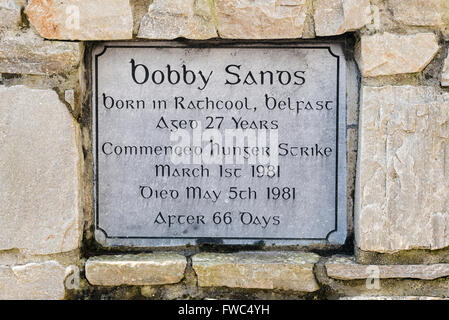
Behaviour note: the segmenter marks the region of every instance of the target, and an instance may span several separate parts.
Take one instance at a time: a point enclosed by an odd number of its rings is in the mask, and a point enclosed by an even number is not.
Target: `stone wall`
[[[449,91],[449,55],[449,2],[444,0],[104,0],[0,0],[0,289],[0,299],[150,298],[155,299],[199,298],[245,298],[396,299],[436,299],[449,297]],[[342,248],[285,248],[200,246],[196,247],[135,251],[103,249],[92,238],[92,153],[91,148],[89,64],[88,53],[93,43],[108,40],[170,40],[178,38],[206,41],[279,40],[284,42],[320,39],[345,39],[353,48],[360,76],[350,88],[355,94],[348,93],[348,105],[355,105],[348,114],[348,189],[351,196],[348,208],[350,238]]]

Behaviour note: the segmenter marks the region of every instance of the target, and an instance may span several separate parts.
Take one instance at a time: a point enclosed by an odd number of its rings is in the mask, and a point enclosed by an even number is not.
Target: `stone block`
[[[2,186],[0,190],[0,224],[1,228],[0,239],[0,250],[19,249],[28,254],[49,254],[70,251],[78,248],[81,234],[79,203],[79,183],[78,178],[79,154],[75,138],[77,129],[75,122],[67,108],[60,100],[55,91],[32,89],[24,86],[0,87],[0,159],[0,179]]]
[[[50,41],[46,41],[30,31],[23,33],[10,31],[0,36],[0,73],[45,75],[69,72],[79,65],[82,53],[81,44],[73,42]]]
[[[133,19],[131,7],[129,0],[91,0],[87,1],[73,0],[30,0],[25,10],[25,12],[30,22],[36,29],[42,37],[48,39],[71,40],[108,40],[131,39],[133,28]]]
[[[86,277],[91,284],[96,285],[109,286],[132,285],[156,285],[177,283],[183,279],[187,262],[185,257],[181,255],[173,253],[153,253],[151,254],[125,255],[109,255],[94,257],[87,260],[85,267],[86,273]]]
[[[319,289],[319,285],[315,279],[313,268],[315,263],[318,262],[319,256],[313,253],[297,252],[240,252],[231,254],[207,253],[203,253],[193,256],[193,268],[198,277],[198,285],[202,287],[223,287],[253,289],[274,289],[289,290],[307,292],[313,292]]]
[[[220,37],[224,38],[239,39],[254,39],[301,38],[303,35],[307,13],[307,0],[283,0],[279,1],[271,0],[261,0],[257,1],[249,0],[215,0],[215,8],[218,32]]]
[[[355,56],[361,72],[364,77],[371,77],[420,72],[430,63],[439,50],[438,39],[436,35],[432,33],[422,33],[405,35],[386,33],[362,36],[360,42],[357,46]]]
[[[315,32],[317,36],[327,36],[343,34],[348,31],[353,31],[361,28],[370,23],[372,19],[371,14],[371,6],[369,0],[314,0],[314,6],[315,10],[314,14]]]
[[[366,279],[374,276],[374,275],[380,279],[387,279],[406,278],[413,279],[432,280],[449,276],[449,264],[413,265],[368,265],[356,264],[354,257],[334,256],[325,263],[327,275],[331,278],[342,280],[349,280]]]
[[[64,298],[65,292],[64,282],[66,275],[66,269],[56,261],[48,261],[40,263],[30,263],[23,265],[13,265],[15,266],[0,265],[0,300],[59,300]]]
[[[392,13],[395,20],[400,23],[412,26],[440,26],[449,22],[449,2],[446,0],[388,0],[388,8]]]
[[[363,86],[361,96],[361,114],[359,146],[359,160],[355,212],[355,228],[356,244],[362,251],[393,252],[412,249],[440,249],[449,245],[449,178],[448,156],[449,152],[449,94],[438,92],[434,87],[418,86],[393,86],[375,87]]]
[[[21,22],[21,10],[20,6],[16,4],[14,0],[0,0],[0,32],[6,29],[17,29]]]
[[[142,19],[138,35],[139,38],[158,39],[174,39],[179,37],[183,37],[189,39],[207,39],[217,37],[213,14],[213,5],[211,1],[205,0],[177,0],[173,1],[155,0],[149,7],[149,12]]]

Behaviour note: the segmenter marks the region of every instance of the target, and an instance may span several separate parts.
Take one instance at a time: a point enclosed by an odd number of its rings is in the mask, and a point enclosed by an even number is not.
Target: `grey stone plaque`
[[[95,227],[95,239],[104,246],[173,246],[198,243],[283,245],[342,244],[346,238],[346,156],[345,60],[341,43],[319,43],[299,45],[240,45],[209,47],[188,47],[178,44],[144,43],[105,43],[95,48],[92,53],[93,79],[93,112]]]

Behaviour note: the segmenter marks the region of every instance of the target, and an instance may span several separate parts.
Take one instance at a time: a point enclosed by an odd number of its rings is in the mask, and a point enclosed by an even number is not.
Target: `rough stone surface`
[[[448,162],[449,146],[449,93],[440,93],[433,87],[393,86],[377,87],[364,86],[361,92],[361,110],[359,162],[355,212],[355,227],[356,243],[359,248],[366,251],[389,252],[411,249],[439,249],[449,245],[449,178],[449,166]]]
[[[8,32],[0,36],[0,73],[35,74],[40,75],[67,72],[79,65],[81,54],[80,44],[72,42],[46,41],[29,31],[25,33]]]
[[[12,266],[0,265],[0,300],[42,300],[54,300],[63,299],[65,294],[64,282],[66,275],[66,269],[54,260],[42,263],[31,263],[23,265]]]
[[[343,297],[338,300],[449,300],[449,299],[439,297],[421,296],[356,296],[352,297]]]
[[[193,267],[198,277],[198,285],[204,287],[256,288],[259,289],[275,289],[311,292],[318,290],[319,287],[314,275],[313,270],[314,264],[318,261],[319,256],[312,253],[296,252],[242,252],[231,254],[203,253],[193,256]]]
[[[363,76],[368,77],[420,72],[429,64],[439,50],[438,40],[435,34],[431,33],[421,33],[409,35],[403,35],[388,33],[376,34],[362,37],[356,49],[356,59]]]
[[[0,0],[0,32],[5,29],[14,29],[18,27],[21,21],[20,6],[17,5],[14,0]]]
[[[173,1],[155,0],[149,7],[149,12],[142,20],[139,32],[137,36],[141,38],[158,39],[174,39],[180,37],[191,39],[207,39],[217,37],[216,29],[212,12],[213,8],[213,3],[208,0],[177,0]]]
[[[215,0],[215,7],[218,32],[221,38],[252,39],[296,38],[302,37],[307,13],[307,0],[260,0],[256,1],[250,0]]]
[[[438,26],[449,22],[449,2],[445,0],[388,0],[388,7],[392,12],[395,20],[406,25],[417,26]]]
[[[37,30],[42,37],[49,39],[72,40],[107,40],[128,39],[132,39],[133,23],[133,19],[132,12],[129,0],[91,0],[87,1],[73,0],[30,0],[25,10],[26,15],[31,23]]]
[[[328,276],[335,279],[344,280],[366,279],[372,276],[373,271],[373,267],[377,269],[376,273],[380,279],[397,278],[405,278],[431,280],[449,276],[449,264],[416,265],[366,265],[356,264],[354,257],[334,256],[325,263],[326,270]]]
[[[317,36],[323,36],[338,35],[349,31],[353,31],[363,27],[371,22],[371,8],[369,0],[314,0],[314,6],[315,10],[314,14],[315,32]]]
[[[76,126],[66,106],[61,103],[55,91],[31,89],[24,86],[0,87],[0,158],[0,179],[2,186],[0,190],[0,223],[2,231],[0,235],[0,250],[17,248],[31,254],[48,254],[69,251],[78,248],[80,236],[78,201],[78,167],[79,155],[75,140]]]
[[[442,71],[441,80],[441,85],[444,86],[449,86],[449,53],[444,62],[444,63]]]
[[[105,256],[99,256],[88,259],[85,266],[86,276],[89,282],[94,285],[112,286],[127,285],[156,285],[176,283],[180,281],[183,277],[187,262],[185,257],[181,255],[172,253],[153,253],[151,254],[127,255]]]

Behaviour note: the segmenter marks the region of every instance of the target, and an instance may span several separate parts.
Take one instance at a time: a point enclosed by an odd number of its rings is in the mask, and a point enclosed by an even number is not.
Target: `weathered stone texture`
[[[315,32],[317,36],[323,36],[338,35],[349,31],[353,31],[363,27],[371,22],[371,8],[369,0],[314,0],[314,7],[315,10],[314,14]]]
[[[128,255],[106,256],[99,256],[88,259],[85,266],[86,276],[89,282],[94,285],[112,286],[127,285],[156,285],[176,283],[182,280],[187,263],[185,257],[181,255],[172,253],[154,253],[150,254]]]
[[[79,155],[75,140],[76,126],[72,117],[63,103],[62,105],[55,91],[31,89],[24,86],[5,87],[0,86],[0,154],[0,179],[2,186],[0,190],[0,249],[19,249],[26,253],[35,254],[49,254],[69,251],[78,248],[80,236],[78,201],[78,167]]]
[[[174,39],[180,37],[191,39],[207,39],[217,37],[217,34],[212,13],[213,7],[213,3],[208,0],[177,0],[173,1],[155,0],[149,7],[149,12],[142,20],[138,35],[139,38],[160,39]]]
[[[449,94],[437,92],[434,87],[393,86],[377,87],[366,87],[362,88],[361,103],[361,112],[359,161],[355,221],[356,242],[359,249],[367,251],[391,252],[416,248],[439,249],[449,245],[449,166],[448,162],[449,146]]]
[[[307,0],[260,0],[256,1],[250,0],[215,0],[215,7],[218,32],[221,38],[250,39],[264,39],[287,38],[298,38],[302,37],[307,13]]]
[[[444,86],[449,86],[449,53],[445,60],[443,66],[441,77],[441,85]]]
[[[388,0],[388,7],[392,12],[395,20],[406,25],[417,26],[438,26],[449,23],[449,2],[445,0]]]
[[[314,264],[318,261],[319,256],[313,253],[295,252],[242,252],[231,254],[203,253],[193,256],[193,268],[198,277],[198,285],[204,287],[256,288],[259,289],[275,289],[311,292],[318,290],[319,286],[315,279],[313,271]]]
[[[402,35],[387,33],[382,34],[376,34],[362,37],[356,49],[356,59],[363,76],[368,77],[420,72],[427,66],[437,53],[439,49],[437,36],[432,33],[423,33],[408,35]]]
[[[67,72],[79,65],[81,54],[80,44],[72,42],[46,41],[29,31],[25,33],[15,32],[8,32],[0,36],[0,73],[27,74],[38,74],[40,75]]]
[[[328,276],[335,279],[345,280],[366,279],[373,276],[373,266],[376,270],[376,275],[379,279],[398,278],[405,278],[431,280],[449,276],[449,264],[416,265],[366,265],[356,264],[354,257],[334,256],[325,263],[326,271]]]
[[[63,299],[65,294],[64,281],[66,276],[66,272],[65,268],[55,261],[50,261],[42,263],[31,263],[23,265],[11,266],[0,265],[0,300],[35,300],[39,299],[52,300]]]
[[[21,19],[20,6],[17,5],[14,0],[0,0],[0,32],[5,29],[16,29],[20,25]]]
[[[351,297],[344,297],[338,299],[340,300],[449,300],[449,299],[439,297],[421,296],[355,296]]]
[[[132,12],[129,0],[91,0],[87,1],[75,0],[30,0],[25,10],[26,15],[31,23],[37,30],[41,36],[48,39],[71,40],[107,40],[128,39],[132,39],[133,23],[133,19]]]

